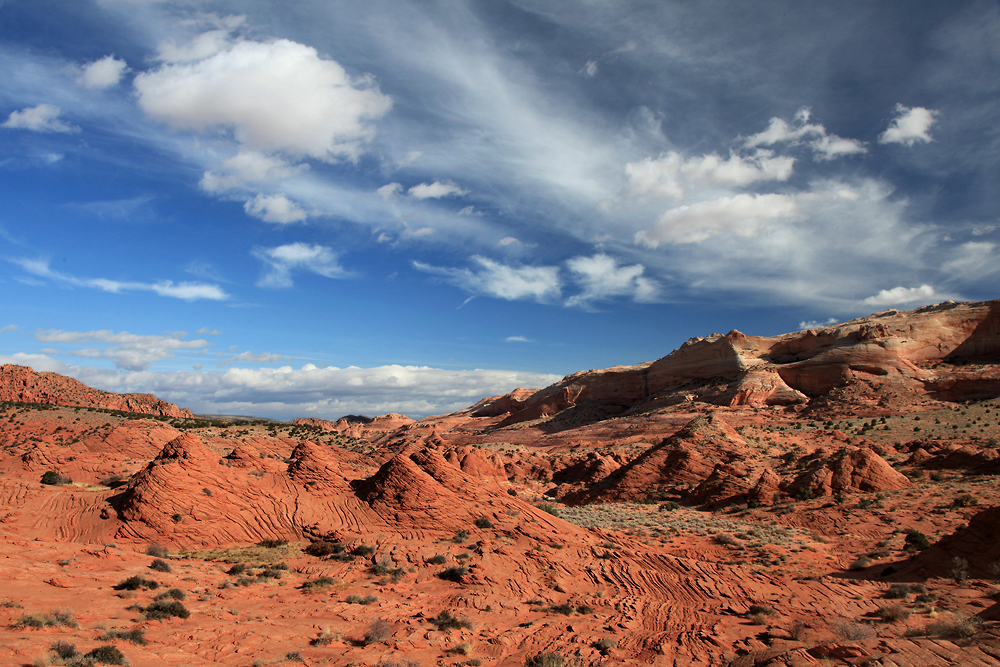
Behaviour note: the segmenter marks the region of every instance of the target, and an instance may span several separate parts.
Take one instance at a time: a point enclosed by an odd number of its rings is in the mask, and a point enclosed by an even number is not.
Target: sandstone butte
[[[731,332],[693,339],[656,362],[576,373],[543,390],[519,389],[451,414],[413,420],[399,414],[326,420],[208,422],[153,396],[102,392],[58,375],[12,365],[0,373],[0,665],[58,665],[115,660],[115,648],[133,665],[498,665],[919,666],[1000,664],[1000,452],[1000,301],[883,312],[841,324],[767,338]]]

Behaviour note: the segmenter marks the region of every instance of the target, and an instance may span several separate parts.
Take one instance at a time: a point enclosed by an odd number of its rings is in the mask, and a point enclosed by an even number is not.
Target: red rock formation
[[[871,493],[893,489],[906,488],[913,485],[909,479],[897,471],[879,455],[867,447],[848,447],[827,458],[818,458],[810,469],[799,476],[789,486],[789,490],[794,493],[801,488],[808,489],[812,496],[829,495],[836,492],[849,493]]]
[[[51,372],[37,372],[27,367],[7,364],[0,367],[0,400],[70,406],[92,407],[144,414],[185,418],[193,418],[191,411],[161,400],[150,394],[119,394],[93,389],[71,378]]]

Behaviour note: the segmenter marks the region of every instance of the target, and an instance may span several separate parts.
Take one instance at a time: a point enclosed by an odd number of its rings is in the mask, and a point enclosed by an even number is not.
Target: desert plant
[[[465,566],[456,566],[447,568],[437,575],[438,577],[445,580],[456,582],[462,582],[465,575],[469,573],[469,568]]]
[[[345,602],[349,604],[368,605],[378,602],[379,598],[373,595],[362,596],[355,594],[345,597]]]
[[[438,554],[425,561],[429,564],[443,564],[447,562],[447,556],[443,554]]]
[[[227,571],[226,569],[226,574],[236,576],[243,574],[247,570],[247,566],[242,563],[236,563],[231,566]]]
[[[364,644],[369,645],[383,642],[391,633],[392,627],[388,622],[383,619],[378,619],[370,625],[364,636]]]
[[[303,550],[306,554],[321,558],[338,555],[342,554],[346,552],[346,547],[339,542],[323,541],[316,541],[311,543]]]
[[[617,642],[612,638],[608,637],[604,637],[599,640],[595,643],[595,648],[597,648],[601,653],[606,655],[608,651],[617,647]]]
[[[75,644],[60,640],[50,645],[50,650],[63,660],[70,659],[76,657],[78,654]]]
[[[175,617],[185,619],[189,617],[190,613],[182,603],[178,601],[156,600],[141,611],[144,617],[151,620]]]
[[[149,569],[160,572],[167,573],[171,572],[172,570],[171,566],[165,561],[160,559],[156,559],[149,565]]]
[[[904,621],[910,617],[910,612],[900,602],[880,608],[877,613],[884,622],[893,622]]]
[[[186,597],[186,593],[178,588],[172,588],[159,594],[155,598],[155,600],[163,600],[167,599],[178,600],[184,600]]]
[[[62,475],[56,471],[47,471],[41,476],[40,483],[44,485],[54,485],[52,486],[71,484],[72,480],[67,476]]]
[[[164,558],[168,557],[168,551],[166,547],[162,545],[156,544],[149,544],[145,550],[145,554],[151,556],[158,558]]]
[[[968,562],[965,558],[959,557],[952,558],[950,573],[956,584],[963,584],[968,578]]]
[[[490,529],[494,527],[494,525],[487,517],[482,517],[475,520],[475,526],[480,529]]]
[[[304,659],[300,652],[287,652],[284,657],[285,661],[294,662],[304,662]]]
[[[560,516],[560,512],[559,508],[552,504],[548,503],[541,503],[535,506],[541,510],[554,516],[558,517]]]
[[[119,639],[125,640],[138,645],[146,645],[146,639],[144,634],[144,630],[140,627],[136,627],[129,630],[112,630],[106,631],[100,639],[105,641]]]
[[[90,661],[83,664],[92,664],[96,662],[111,665],[126,665],[127,661],[123,653],[113,645],[103,645],[95,648],[85,654],[84,658]]]
[[[911,591],[908,585],[900,583],[896,583],[891,585],[884,595],[885,598],[890,599],[906,599],[909,595]]]
[[[858,571],[863,570],[871,564],[872,559],[865,555],[860,556],[851,564],[849,569],[852,571]]]
[[[122,590],[133,591],[141,589],[152,590],[158,588],[159,584],[154,580],[145,578],[137,575],[133,575],[114,586],[114,590]]]
[[[905,551],[912,552],[922,551],[930,547],[930,541],[923,533],[914,529],[908,529],[906,532],[906,536],[904,544]]]
[[[284,546],[288,544],[288,539],[265,539],[258,542],[257,545],[258,547],[267,548],[278,548]]]
[[[561,656],[555,653],[547,652],[543,652],[527,658],[525,662],[525,667],[564,667],[566,663],[565,659]]]
[[[341,637],[340,633],[333,632],[329,630],[323,630],[314,638],[309,643],[313,646],[327,646],[335,641],[339,641]]]
[[[841,639],[855,641],[867,639],[874,635],[874,630],[870,625],[843,618],[839,618],[832,623],[831,630]]]
[[[460,543],[465,541],[469,539],[469,535],[467,531],[463,530],[457,531],[452,539],[452,541],[456,543]]]
[[[327,576],[323,576],[313,580],[303,583],[300,588],[304,592],[317,592],[326,589],[339,583],[337,580]]]
[[[440,613],[436,618],[430,619],[430,622],[436,625],[439,631],[443,631],[460,628],[472,629],[472,623],[467,619],[460,619],[456,617],[449,611],[445,610]]]

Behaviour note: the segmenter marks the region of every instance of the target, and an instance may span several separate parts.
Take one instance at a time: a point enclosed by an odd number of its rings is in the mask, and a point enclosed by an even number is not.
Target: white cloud
[[[268,195],[258,194],[255,198],[247,201],[244,206],[244,210],[249,214],[266,222],[282,224],[287,224],[304,221],[310,215],[303,209],[282,194]]]
[[[583,287],[583,293],[570,297],[566,302],[567,306],[589,306],[591,302],[618,296],[627,296],[638,302],[651,302],[656,300],[660,287],[656,281],[643,276],[645,269],[641,264],[619,267],[615,259],[600,252],[592,257],[577,257],[567,261],[567,265],[576,282]]]
[[[383,200],[387,202],[393,199],[402,191],[403,187],[400,183],[392,182],[377,189],[376,192]]]
[[[19,325],[10,324],[12,325],[7,325],[1,328],[0,329],[0,333],[4,333],[11,332],[15,331],[19,329]]]
[[[112,54],[83,66],[82,71],[77,80],[79,84],[88,89],[103,89],[117,86],[128,68],[125,60],[116,60]]]
[[[473,295],[484,295],[507,300],[529,299],[541,302],[549,302],[559,298],[561,291],[558,267],[510,266],[479,256],[473,256],[472,261],[479,266],[478,270],[435,267],[419,262],[413,262],[414,267],[421,271],[442,276],[450,283]]]
[[[713,237],[730,234],[742,237],[752,237],[757,235],[763,226],[773,222],[794,219],[800,215],[800,207],[794,196],[777,194],[751,195],[741,194],[730,197],[724,197],[714,200],[671,209],[660,216],[652,229],[636,232],[634,242],[656,249],[661,243],[697,243]]]
[[[231,129],[237,141],[256,151],[266,152],[280,151],[296,157],[306,156],[327,160],[343,157],[354,158],[376,133],[370,122],[386,114],[391,106],[391,99],[380,92],[369,78],[352,79],[336,61],[321,58],[314,48],[285,39],[266,42],[239,40],[206,57],[187,63],[168,63],[155,70],[137,75],[134,84],[140,107],[149,115],[174,127],[204,132],[218,128]]]
[[[376,415],[397,412],[416,418],[463,409],[486,397],[507,393],[518,387],[542,388],[560,380],[560,375],[503,370],[448,370],[423,366],[323,367],[307,364],[297,369],[287,366],[276,368],[233,368],[215,371],[138,371],[105,369],[67,364],[45,355],[18,353],[0,356],[0,364],[13,363],[29,366],[36,370],[58,372],[100,389],[122,393],[147,392],[201,414],[245,414],[286,420],[309,415],[333,420],[347,414]]]
[[[832,325],[839,322],[836,318],[832,317],[823,322],[813,320],[811,321],[803,321],[799,323],[799,330],[813,329]]]
[[[918,287],[910,288],[900,286],[890,289],[881,290],[878,294],[864,299],[862,303],[875,306],[885,306],[899,304],[906,304],[916,302],[928,302],[935,297],[936,293],[934,288],[926,283]]]
[[[591,60],[586,63],[584,67],[581,71],[585,76],[589,78],[595,76],[598,72],[598,64],[596,60]]]
[[[13,258],[8,260],[19,266],[28,273],[39,277],[79,287],[90,288],[112,293],[120,293],[130,291],[147,291],[160,295],[190,301],[202,299],[215,300],[226,300],[230,296],[217,285],[189,282],[174,283],[170,280],[163,280],[155,283],[127,282],[99,278],[83,279],[53,270],[49,266],[49,261],[44,259]]]
[[[637,162],[627,163],[625,168],[631,195],[657,195],[680,199],[684,198],[685,192],[682,181],[690,181],[705,185],[745,186],[758,181],[787,181],[793,172],[794,158],[774,155],[771,151],[757,150],[754,155],[745,157],[732,153],[727,160],[713,154],[686,159],[673,150],[655,159],[647,159]]]
[[[205,327],[201,327],[196,333],[200,335],[219,335],[223,332]]]
[[[890,123],[888,129],[879,136],[879,143],[899,143],[912,147],[917,141],[927,143],[933,140],[929,132],[931,126],[936,120],[938,112],[921,107],[912,108],[897,104],[895,108],[896,117]]]
[[[449,181],[446,182],[436,181],[430,184],[424,183],[411,187],[408,191],[409,196],[415,199],[422,200],[432,198],[441,198],[449,196],[459,196],[468,194],[468,191],[461,188],[454,183]]]
[[[165,41],[160,43],[156,60],[167,63],[187,63],[206,59],[219,53],[231,45],[232,41],[232,28],[224,28],[203,32],[186,43],[179,45],[173,41]]]
[[[793,126],[780,118],[772,117],[766,130],[746,138],[743,143],[748,147],[771,146],[782,143],[806,145],[814,151],[814,158],[818,160],[828,160],[844,155],[866,153],[867,149],[863,143],[858,140],[843,138],[833,134],[828,134],[825,127],[821,124],[809,122],[811,118],[811,110],[807,107],[802,107],[796,112]]]
[[[942,271],[964,279],[978,279],[996,272],[1000,270],[1000,257],[997,252],[997,243],[981,241],[964,243],[946,255],[947,259],[941,266]]]
[[[283,355],[264,352],[259,354],[254,354],[248,351],[246,351],[228,359],[227,362],[262,363],[273,363],[284,359]]]
[[[210,345],[206,340],[183,340],[186,336],[183,331],[170,335],[138,335],[123,331],[118,333],[108,330],[81,332],[58,330],[37,330],[34,334],[35,339],[41,342],[67,344],[76,343],[97,342],[109,344],[109,347],[75,349],[65,353],[69,355],[95,359],[104,358],[113,360],[118,368],[129,370],[144,370],[155,362],[176,357],[177,350],[190,350]]]
[[[267,273],[258,281],[257,286],[272,288],[289,288],[294,284],[290,274],[294,271],[307,271],[329,278],[344,278],[351,275],[338,264],[338,255],[328,247],[317,245],[311,245],[299,242],[271,248],[254,248],[252,255],[267,264]]]
[[[66,123],[59,118],[61,111],[59,107],[45,103],[12,112],[4,123],[0,124],[0,127],[12,129],[22,129],[39,132],[70,133],[79,132],[80,128]]]
[[[505,342],[531,342],[530,339],[523,336],[510,336],[505,339]]]
[[[206,171],[199,185],[206,191],[213,193],[245,187],[249,184],[274,183],[294,176],[309,168],[308,164],[292,165],[279,157],[260,153],[252,150],[242,149],[235,155],[222,162],[219,171]]]

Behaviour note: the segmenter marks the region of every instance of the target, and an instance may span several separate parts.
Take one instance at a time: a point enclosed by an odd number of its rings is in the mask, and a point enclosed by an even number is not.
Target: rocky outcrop
[[[7,364],[0,367],[0,400],[32,403],[99,408],[142,414],[184,418],[194,418],[193,412],[161,400],[151,394],[142,393],[118,394],[91,388],[71,378],[53,372],[36,372],[28,367]]]
[[[908,478],[896,470],[884,459],[868,447],[848,447],[838,452],[831,457],[822,457],[815,460],[810,467],[790,484],[788,490],[793,494],[804,488],[814,497],[836,493],[872,493],[888,490],[906,488],[913,485]]]

